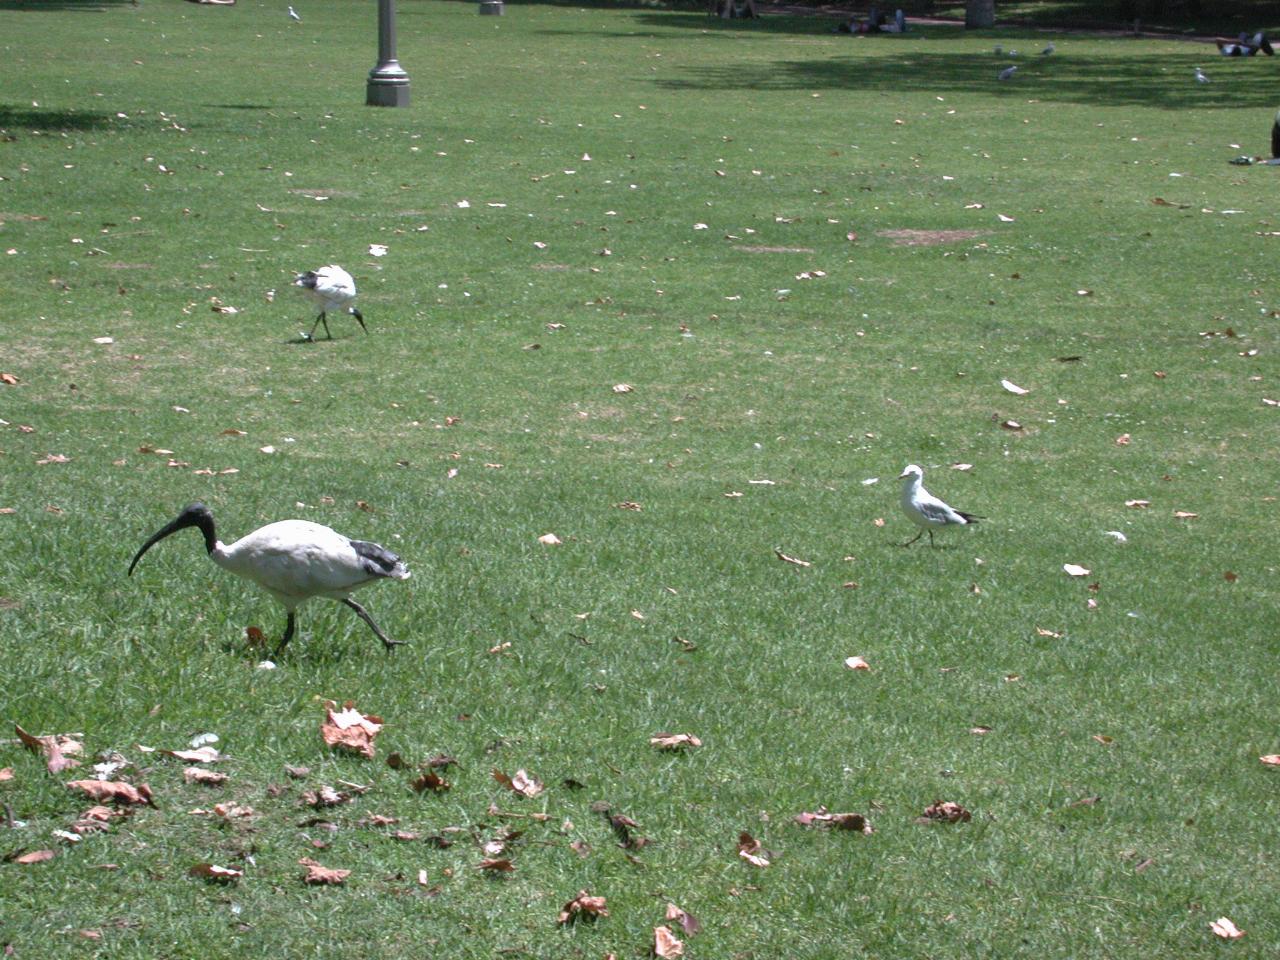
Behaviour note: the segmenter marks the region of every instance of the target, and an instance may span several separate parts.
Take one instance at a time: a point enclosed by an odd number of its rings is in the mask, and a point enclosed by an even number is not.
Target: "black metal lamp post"
[[[401,107],[409,105],[410,93],[410,77],[399,63],[396,56],[396,37],[394,0],[378,0],[378,62],[368,76],[366,105]]]

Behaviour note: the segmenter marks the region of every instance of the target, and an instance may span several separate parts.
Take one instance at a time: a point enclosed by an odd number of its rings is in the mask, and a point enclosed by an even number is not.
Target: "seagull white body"
[[[388,650],[403,642],[388,639],[360,604],[349,598],[354,591],[383,579],[405,580],[411,576],[402,559],[375,543],[350,539],[328,527],[309,521],[293,519],[271,523],[228,545],[217,539],[211,512],[201,503],[193,503],[151,538],[138,551],[129,567],[130,576],[143,554],[158,541],[189,526],[201,529],[209,557],[218,565],[261,586],[287,609],[287,628],[276,652],[277,656],[289,641],[295,629],[295,609],[303,602],[317,596],[340,601],[355,611],[370,627]]]
[[[288,11],[288,15],[293,21],[301,22],[301,18],[295,10],[292,5],[289,5],[287,9]]]
[[[1194,71],[1194,75],[1197,82],[1202,83],[1208,83],[1212,81],[1204,74],[1200,67],[1196,66]]]
[[[933,545],[933,529],[953,525],[968,525],[984,518],[956,509],[929,493],[923,486],[923,469],[917,465],[909,464],[899,477],[903,479],[902,506],[907,516],[921,528],[917,536],[902,546],[908,546],[918,540],[925,532],[929,532],[930,544]]]
[[[1047,56],[1052,54],[1055,52],[1056,48],[1053,42],[1049,42],[1046,46],[1041,52],[1041,56]]]
[[[1012,65],[1000,71],[997,78],[1002,81],[1006,81],[1012,79],[1015,73],[1018,69],[1016,65]]]
[[[306,339],[312,339],[317,325],[323,324],[328,338],[332,339],[327,323],[326,314],[332,311],[348,312],[356,319],[367,334],[367,330],[361,313],[352,305],[356,297],[356,286],[353,278],[346,270],[334,263],[312,271],[308,271],[297,275],[294,282],[319,308],[320,312]]]

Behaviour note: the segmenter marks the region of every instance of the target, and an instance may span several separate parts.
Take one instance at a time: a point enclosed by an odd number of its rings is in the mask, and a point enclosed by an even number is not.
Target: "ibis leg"
[[[384,645],[388,652],[398,645],[406,645],[405,641],[390,640],[381,630],[365,609],[355,601],[349,598],[344,598],[340,601],[353,610],[359,617],[365,621]]]
[[[315,330],[319,325],[323,324],[326,332],[327,338],[332,339],[327,323],[326,315],[323,310],[318,316],[308,336],[310,339],[314,339]]]
[[[900,545],[904,547],[909,546],[914,543],[922,537],[926,529],[922,527],[915,537],[904,543]],[[930,533],[931,536],[931,530]]]
[[[293,636],[295,629],[295,612],[289,611],[287,617],[286,629],[280,642],[273,655],[274,657],[278,657]]]

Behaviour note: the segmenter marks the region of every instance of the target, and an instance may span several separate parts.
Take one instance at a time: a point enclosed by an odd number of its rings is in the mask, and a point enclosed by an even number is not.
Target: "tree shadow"
[[[674,90],[844,90],[887,94],[969,92],[1008,97],[1019,102],[1029,99],[1105,106],[1141,106],[1167,110],[1206,109],[1275,108],[1276,94],[1268,82],[1239,83],[1238,73],[1254,65],[1251,61],[1224,61],[1212,48],[1174,55],[1144,54],[1082,59],[1056,54],[1048,57],[1024,56],[1014,60],[989,53],[929,51],[904,47],[900,57],[855,57],[710,64],[683,68],[677,76],[653,81],[659,86]],[[1193,70],[1198,63],[1212,75],[1217,67],[1221,82],[1204,84],[1195,82]],[[996,79],[1000,69],[1017,64],[1018,73],[1006,83]]]
[[[77,110],[32,108],[5,104],[0,104],[0,129],[11,129],[18,128],[32,130],[54,129],[67,130],[77,130],[96,129],[112,126],[115,119],[114,114]]]

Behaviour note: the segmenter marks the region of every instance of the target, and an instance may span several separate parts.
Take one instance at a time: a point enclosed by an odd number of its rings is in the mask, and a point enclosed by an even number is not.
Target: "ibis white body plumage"
[[[333,339],[327,324],[326,313],[331,312],[346,312],[353,316],[367,334],[362,314],[353,305],[356,295],[355,280],[346,270],[334,263],[312,271],[307,271],[296,276],[294,282],[318,307],[320,311],[312,328],[305,339],[313,339],[316,326],[323,324],[327,337]]]
[[[899,477],[904,480],[902,492],[902,507],[907,516],[921,528],[917,536],[902,545],[907,547],[928,532],[931,546],[933,545],[933,529],[953,525],[965,525],[974,523],[984,518],[956,509],[929,493],[923,486],[923,469],[917,465],[909,464]]]
[[[217,539],[212,514],[202,503],[194,503],[146,541],[129,566],[130,575],[144,553],[158,541],[189,526],[201,529],[208,554],[216,564],[263,587],[285,607],[287,614],[286,630],[275,654],[279,655],[294,633],[296,607],[312,597],[325,597],[344,603],[365,621],[388,650],[402,643],[386,637],[364,608],[349,597],[354,591],[383,579],[405,580],[411,573],[399,557],[375,543],[351,539],[323,525],[304,520],[290,519],[269,524],[228,545]]]
[[[292,5],[288,5],[287,10],[288,16],[294,21],[301,22],[301,17],[295,10]]]
[[[1199,83],[1207,83],[1211,82],[1210,78],[1203,72],[1201,68],[1197,66],[1194,69],[1194,74],[1195,80]]]

